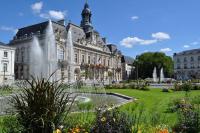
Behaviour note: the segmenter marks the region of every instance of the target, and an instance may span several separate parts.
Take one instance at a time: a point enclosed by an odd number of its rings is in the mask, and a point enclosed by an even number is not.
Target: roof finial
[[[84,8],[89,8],[88,1],[89,0],[85,0],[85,4]]]

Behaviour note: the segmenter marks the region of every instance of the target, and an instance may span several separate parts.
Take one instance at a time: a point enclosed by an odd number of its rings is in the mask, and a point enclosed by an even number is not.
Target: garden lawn
[[[130,89],[110,89],[112,90],[107,90],[107,92],[111,92],[118,93],[129,96],[134,98],[138,98],[137,103],[142,104],[144,107],[145,111],[144,111],[147,116],[148,117],[148,114],[151,114],[157,112],[157,113],[162,115],[167,122],[168,120],[167,124],[172,125],[174,125],[176,122],[177,118],[176,113],[171,113],[167,112],[167,110],[169,103],[173,101],[173,99],[175,99],[180,98],[185,96],[186,92],[182,91],[174,92],[173,91],[167,92],[162,92],[162,90],[160,89],[150,89],[149,91],[145,91]],[[200,90],[194,90],[189,93],[189,96],[193,97],[194,96],[200,96]],[[125,110],[132,106],[134,106],[135,102],[127,104],[121,107],[123,108],[121,109]]]

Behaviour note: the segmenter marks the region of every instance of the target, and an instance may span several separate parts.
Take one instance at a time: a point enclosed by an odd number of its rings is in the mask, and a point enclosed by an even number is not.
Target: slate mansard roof
[[[0,42],[0,45],[4,45],[2,46],[6,45],[2,42]]]
[[[40,23],[29,26],[22,28],[19,29],[15,37],[14,36],[14,41],[17,40],[19,40],[23,38],[32,37],[33,35],[37,35],[41,34],[41,35],[45,34],[49,21],[45,21],[45,22]],[[56,28],[59,28],[60,30],[68,32],[69,28],[71,30],[72,38],[74,42],[76,42],[80,39],[82,39],[86,37],[86,33],[84,32],[83,28],[79,26],[72,23],[68,23],[68,24],[66,27],[64,24],[54,21],[52,21],[52,23],[54,31],[55,31]],[[93,32],[100,37],[97,38],[97,41],[98,43],[103,45],[104,48],[109,49],[110,52],[114,54],[121,54],[121,51],[117,49],[117,46],[113,44],[106,44],[106,43],[103,37],[102,39],[98,32],[94,30]]]
[[[47,27],[49,23],[49,21],[46,21],[44,22],[32,25],[18,29],[18,31],[15,37],[14,36],[14,40],[15,40],[26,37],[33,37],[31,36],[36,35],[45,34]],[[59,25],[59,28],[62,28],[63,31],[65,28],[65,26],[59,22],[62,22],[60,21],[59,21],[55,22],[57,21],[52,21],[53,28],[56,26],[54,25]]]
[[[116,54],[120,54],[121,55],[122,54],[120,50],[118,50],[116,45],[114,44],[107,44],[107,47],[110,49],[111,53]]]
[[[9,49],[15,50],[15,48],[10,46],[11,45],[8,45],[2,42],[0,42],[0,48]]]
[[[127,56],[122,56],[122,62],[130,65],[133,65],[134,61],[135,60],[131,57]]]
[[[194,54],[200,54],[200,49],[191,49],[193,50],[189,50],[178,53],[174,53],[174,56],[189,55]]]

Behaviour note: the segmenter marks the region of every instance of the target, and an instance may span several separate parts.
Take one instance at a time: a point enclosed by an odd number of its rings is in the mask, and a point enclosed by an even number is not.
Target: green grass
[[[160,89],[150,89],[149,91],[145,91],[130,89],[111,89],[105,91],[110,92],[118,93],[129,96],[135,98],[139,99],[138,100],[131,103],[129,103],[120,107],[123,111],[130,111],[129,109],[135,107],[136,103],[142,104],[144,108],[144,113],[146,117],[146,120],[150,122],[151,118],[155,112],[158,112],[159,116],[160,114],[164,120],[160,122],[163,122],[163,124],[166,124],[172,127],[172,126],[176,124],[177,120],[177,115],[176,113],[172,113],[166,112],[168,107],[169,103],[173,101],[173,99],[181,98],[185,97],[185,93],[184,91],[172,92],[174,91],[166,92],[162,92],[162,90]],[[84,125],[85,124],[90,123],[94,120],[95,116],[95,113],[90,112],[86,112],[84,113],[75,113],[69,114],[69,116],[67,119],[66,123],[71,123],[67,126],[72,126],[80,123]],[[200,90],[198,91],[194,90],[189,93],[189,95],[192,97],[196,96],[200,96]],[[0,117],[0,130],[2,127],[3,117]],[[1,129],[0,131],[1,133]]]
[[[162,90],[160,89],[150,89],[150,91],[145,91],[130,89],[113,89],[111,90],[107,90],[107,92],[113,92],[118,93],[129,96],[134,98],[138,98],[137,103],[140,103],[144,105],[145,113],[147,116],[148,117],[153,113],[157,112],[159,113],[168,121],[167,124],[172,125],[174,125],[175,124],[177,119],[176,115],[178,114],[174,113],[167,113],[168,104],[174,99],[180,98],[185,96],[185,92],[181,91],[177,92],[170,91],[172,92],[162,92]],[[196,90],[192,91],[189,94],[191,97],[200,95],[200,91],[194,91]],[[134,106],[135,103],[134,102],[125,105],[121,107],[124,110],[128,109],[129,107]]]

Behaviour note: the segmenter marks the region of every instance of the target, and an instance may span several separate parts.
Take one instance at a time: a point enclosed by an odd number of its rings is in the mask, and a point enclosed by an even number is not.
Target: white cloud
[[[43,5],[43,2],[37,2],[31,5],[31,9],[32,9],[34,13],[40,13],[42,9]]]
[[[128,48],[132,48],[133,46],[134,45],[135,45],[143,41],[143,40],[137,37],[126,37],[128,38],[124,38],[120,43],[121,45],[127,47]]]
[[[153,44],[157,42],[157,40],[147,40],[141,39],[137,37],[126,37],[128,38],[124,38],[120,43],[121,45],[127,47],[127,48],[131,48],[135,45],[148,45]]]
[[[54,19],[64,19],[65,15],[66,15],[66,11],[60,11],[50,10],[49,13],[50,17]]]
[[[159,50],[162,52],[171,52],[173,50],[169,48],[164,48]]]
[[[42,18],[49,19],[50,18],[49,14],[43,13],[42,13],[38,15]]]
[[[162,32],[158,32],[156,33],[152,33],[152,38],[154,39],[147,39],[149,40],[138,38],[140,37],[129,37],[125,38],[121,41],[120,42],[121,45],[127,47],[127,48],[131,48],[135,45],[148,45],[157,43],[157,42],[170,39],[170,35],[166,33]]]
[[[187,48],[191,47],[189,46],[191,45],[185,45],[182,47]]]
[[[153,38],[160,41],[165,40],[167,40],[171,38],[169,34],[162,32],[158,32],[156,33],[152,33],[152,38]]]
[[[66,15],[66,11],[59,11],[51,10],[47,13],[42,13],[38,16],[42,17],[40,18],[51,19],[49,18],[57,20],[62,19],[64,19]]]
[[[133,16],[132,15],[131,20],[135,21],[133,20],[138,20],[140,18],[137,16]]]
[[[17,32],[19,30],[12,27],[5,26],[1,26],[0,29],[0,30],[14,33],[15,35]]]
[[[139,44],[144,45],[148,45],[152,44],[157,43],[157,40],[144,40]]]
[[[192,42],[191,45],[196,45],[200,43],[196,41],[194,42]]]

